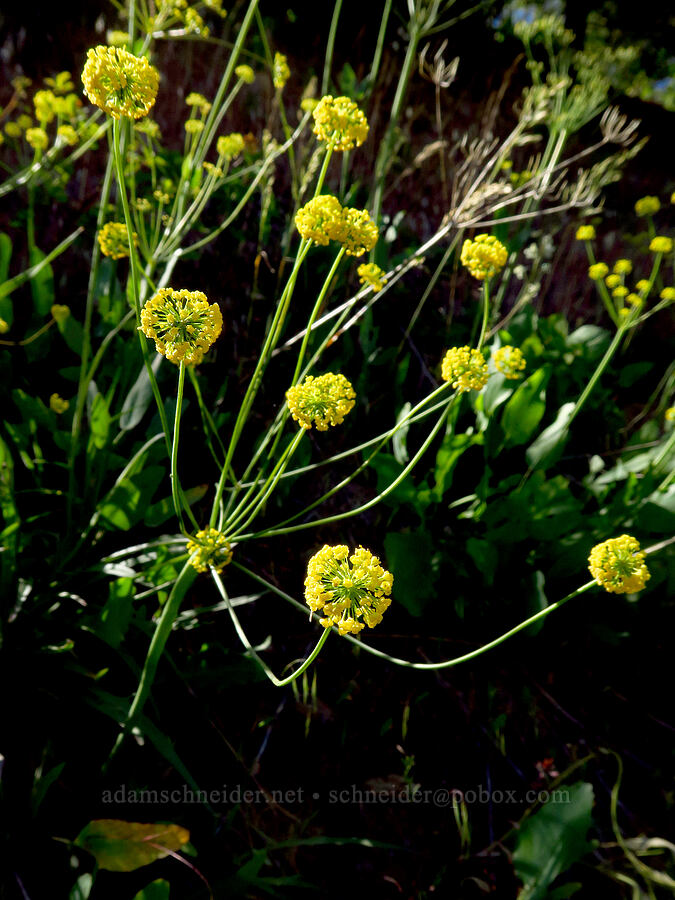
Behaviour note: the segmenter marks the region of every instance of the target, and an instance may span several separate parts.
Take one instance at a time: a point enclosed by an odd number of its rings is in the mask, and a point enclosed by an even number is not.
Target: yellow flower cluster
[[[384,272],[380,267],[373,263],[363,263],[358,267],[357,272],[361,284],[366,284],[371,287],[374,293],[381,291],[387,280]]]
[[[51,410],[58,415],[65,413],[68,409],[70,405],[68,401],[61,398],[57,392],[50,395],[49,404]]]
[[[500,372],[508,379],[519,379],[526,366],[526,361],[522,351],[518,348],[510,346],[501,346],[495,353],[493,358],[497,369]]]
[[[508,256],[506,248],[497,238],[491,235],[483,234],[477,236],[473,241],[468,239],[464,241],[460,258],[463,265],[468,268],[471,275],[480,280],[489,279],[499,272],[505,264]]]
[[[197,107],[204,116],[210,111],[212,104],[201,94],[197,92],[190,92],[185,101],[186,105],[190,107]]]
[[[71,126],[66,124],[58,127],[57,131],[57,135],[63,142],[69,146],[73,146],[78,143],[79,138],[75,129]]]
[[[482,353],[478,350],[465,346],[460,348],[452,348],[447,351],[442,363],[442,377],[444,381],[451,383],[453,388],[457,389],[461,392],[472,390],[481,390],[488,381],[488,367]]]
[[[360,546],[350,557],[348,547],[343,545],[325,546],[309,560],[305,585],[305,600],[310,609],[315,612],[322,611],[326,616],[319,621],[326,628],[336,625],[340,634],[358,634],[366,625],[371,629],[381,622],[384,613],[391,603],[390,596],[394,577],[380,565],[380,560],[369,551]]]
[[[255,79],[255,74],[253,69],[249,65],[243,64],[235,67],[235,75],[239,78],[246,83],[251,84]]]
[[[295,219],[296,227],[303,238],[325,246],[332,240],[342,244],[348,255],[359,256],[375,247],[379,234],[379,230],[366,210],[343,207],[334,195],[321,195],[311,200],[297,212]]]
[[[675,299],[675,287],[671,286],[668,286],[663,288],[659,295],[661,299],[671,302]]]
[[[85,92],[89,100],[116,119],[123,117],[137,119],[146,116],[155,103],[159,82],[158,71],[143,57],[137,57],[122,48],[99,46],[88,51],[87,58],[82,75]]]
[[[675,407],[670,407],[665,410],[664,417],[665,421],[669,423],[675,422]]]
[[[104,255],[113,259],[120,259],[129,256],[129,246],[128,231],[125,223],[113,222],[107,222],[98,233],[98,240],[101,251]],[[134,231],[132,238],[135,246],[138,241],[136,233]]]
[[[335,98],[329,94],[322,98],[312,111],[315,124],[313,131],[320,141],[326,142],[333,150],[344,151],[360,146],[366,140],[369,129],[366,117],[355,102],[346,97],[342,96]]]
[[[656,236],[650,241],[649,250],[656,253],[670,253],[673,248],[673,240],[666,236]]]
[[[230,160],[240,154],[245,149],[245,142],[243,136],[239,133],[235,132],[227,135],[223,135],[218,138],[216,144],[216,149],[219,155],[226,160]]]
[[[36,150],[42,151],[47,149],[49,142],[48,136],[45,130],[40,127],[35,127],[26,129],[25,137],[28,144]]]
[[[287,62],[287,57],[283,54],[276,52],[273,61],[273,84],[276,89],[282,90],[290,77],[290,69]]]
[[[632,270],[632,263],[627,259],[622,258],[616,261],[613,267],[613,272],[620,275],[623,274],[630,274]]]
[[[207,297],[201,291],[176,290],[169,288],[162,288],[145,304],[141,312],[141,324],[140,328],[147,337],[155,341],[156,350],[176,365],[183,361],[190,366],[201,363],[204,354],[211,346],[221,333],[223,321],[219,306],[215,304],[209,304]]]
[[[204,122],[198,119],[190,119],[185,122],[184,126],[186,133],[191,135],[198,134],[202,132],[204,128]]]
[[[646,196],[639,199],[635,204],[635,211],[638,216],[648,216],[654,214],[660,210],[660,202],[657,196]]]
[[[206,572],[210,566],[214,568],[216,572],[220,572],[232,561],[232,551],[229,543],[223,534],[216,529],[210,527],[196,533],[195,537],[187,543],[187,551],[190,556],[190,564],[199,572]]]
[[[5,334],[9,331],[10,327],[6,320],[2,318],[0,318],[0,334]]]
[[[634,537],[624,534],[617,538],[610,539],[593,547],[589,559],[589,570],[596,581],[610,593],[634,593],[644,588],[646,582],[651,576],[645,564],[645,553],[641,552],[639,543]]]
[[[581,241],[584,240],[592,240],[595,238],[596,234],[594,226],[590,225],[580,226],[576,233],[576,239]]]
[[[609,267],[603,262],[599,262],[590,266],[588,272],[590,279],[600,281],[609,273]]]
[[[314,423],[318,431],[327,431],[329,426],[339,425],[355,405],[355,393],[351,384],[346,377],[341,374],[327,373],[319,377],[307,376],[303,382],[290,388],[286,393],[287,404],[293,419],[304,429],[310,429]]]

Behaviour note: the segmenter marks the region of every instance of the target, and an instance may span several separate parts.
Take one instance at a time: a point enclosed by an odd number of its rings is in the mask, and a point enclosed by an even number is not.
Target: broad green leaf
[[[422,529],[414,532],[397,533],[393,532],[387,535],[384,542],[387,564],[394,576],[394,590],[397,603],[401,603],[413,616],[420,616],[429,602],[435,597],[434,578],[432,563],[433,542],[430,535]]]
[[[82,326],[71,314],[63,321],[57,321],[57,327],[65,342],[70,349],[77,354],[81,356],[83,337],[83,330]]]
[[[133,615],[134,581],[132,577],[124,577],[111,582],[109,586],[109,596],[100,616],[100,621],[95,629],[97,634],[114,648],[118,648],[123,640]]]
[[[468,538],[466,545],[466,550],[469,555],[482,575],[487,585],[492,585],[497,564],[499,559],[499,555],[497,547],[494,542],[475,538]]]
[[[144,516],[144,523],[149,527],[155,527],[162,524],[175,514],[172,496],[167,496],[160,501],[150,506]],[[184,496],[190,506],[204,497],[208,489],[208,485],[200,485],[184,490]]]
[[[52,267],[49,262],[45,262],[46,256],[38,247],[33,247],[29,253],[29,260],[31,268],[40,266],[39,270],[29,278],[35,311],[41,316],[47,315],[54,303],[54,279]]]
[[[405,465],[409,459],[409,454],[407,448],[407,435],[411,424],[408,422],[398,429],[393,436],[392,441],[392,446],[395,459],[401,465]],[[397,417],[397,424],[408,415],[412,407],[410,403],[406,402],[401,409]]]
[[[592,360],[600,356],[606,349],[610,341],[610,336],[607,330],[591,324],[587,324],[581,326],[569,335],[567,339],[567,343],[569,347],[581,347],[585,358]]]
[[[152,399],[152,388],[147,370],[144,364],[124,403],[120,419],[120,429],[124,431],[131,430],[136,427],[144,416]],[[152,370],[156,374],[163,358],[160,354],[156,354],[152,364]]]
[[[110,527],[122,530],[128,530],[141,519],[151,498],[164,476],[164,468],[157,466],[151,466],[121,481],[112,490],[103,504],[100,511],[100,522]]]
[[[547,366],[535,371],[529,378],[518,387],[506,405],[502,415],[501,424],[508,443],[514,445],[526,443],[534,433],[545,412],[546,386],[550,376],[550,370]]]
[[[0,285],[4,284],[8,279],[10,262],[12,253],[12,243],[10,237],[5,233],[0,233]],[[0,297],[0,318],[4,319],[8,325],[12,326],[13,320],[13,304],[9,296]]]
[[[482,436],[468,433],[456,434],[450,433],[446,434],[436,456],[435,473],[435,486],[433,493],[436,500],[440,501],[444,493],[451,487],[454,470],[460,457],[472,445],[482,440]]]
[[[568,787],[562,787],[551,793],[551,799],[536,813],[524,822],[518,833],[513,858],[514,870],[524,886],[518,896],[520,900],[543,900],[547,895],[549,886],[574,863],[592,849],[587,839],[587,834],[592,824],[593,788],[590,783],[580,782]]]
[[[546,466],[552,464],[562,450],[568,435],[568,428],[575,403],[569,402],[560,407],[555,421],[542,432],[528,448],[526,452],[526,458],[529,465],[533,467],[540,465]]]
[[[106,445],[109,433],[111,418],[105,398],[101,393],[97,393],[94,397],[89,416],[89,424],[92,438],[95,448],[102,449]]]
[[[112,819],[93,820],[79,833],[74,843],[94,856],[99,867],[110,871],[129,872],[163,858],[180,849],[189,839],[189,832],[180,826],[172,824],[157,824],[135,823]]]
[[[133,900],[169,900],[170,894],[170,883],[162,879],[158,879],[149,884],[135,895]]]

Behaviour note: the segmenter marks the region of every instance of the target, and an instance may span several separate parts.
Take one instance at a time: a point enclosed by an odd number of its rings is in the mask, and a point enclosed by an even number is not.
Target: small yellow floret
[[[136,57],[123,48],[99,46],[88,51],[87,58],[82,75],[85,92],[89,100],[116,119],[123,117],[137,119],[146,116],[155,103],[159,82],[158,71],[143,57]]]
[[[328,245],[329,240],[341,240],[343,233],[343,208],[337,198],[332,195],[319,195],[300,208],[295,217],[295,224],[300,234],[303,238],[324,246]]]
[[[501,270],[507,261],[508,255],[507,251],[503,244],[493,235],[482,234],[477,236],[473,241],[468,239],[464,241],[460,258],[463,265],[469,270],[470,274],[479,280],[483,280],[491,278]]]
[[[188,541],[186,549],[190,556],[189,563],[199,572],[206,572],[209,567],[213,567],[217,573],[232,561],[232,552],[231,547],[225,536],[216,529],[210,528],[198,531],[192,540]]]
[[[675,405],[674,407],[670,407],[665,410],[664,417],[666,422],[670,423],[675,421]]]
[[[274,57],[273,66],[273,82],[275,89],[282,90],[290,77],[290,69],[287,62],[287,57],[283,54],[276,52]]]
[[[116,222],[108,222],[103,226],[98,235],[98,240],[101,251],[104,255],[113,259],[120,259],[129,256],[130,249],[129,246],[128,229],[124,223]],[[131,237],[135,246],[139,242],[135,231]]]
[[[522,376],[522,372],[526,366],[526,361],[522,351],[518,348],[510,346],[502,346],[495,352],[494,357],[495,367],[508,379],[518,379]]]
[[[617,538],[610,539],[593,547],[589,559],[589,570],[596,581],[610,593],[634,593],[644,588],[646,582],[651,577],[645,564],[645,553],[641,552],[639,543],[634,537],[624,534]]]
[[[663,288],[659,295],[662,300],[671,301],[675,300],[675,287],[668,286]]]
[[[619,274],[629,274],[632,270],[632,263],[627,259],[622,259],[617,260],[614,265],[613,269],[614,273]]]
[[[341,220],[342,235],[336,238],[343,246],[347,255],[360,256],[374,248],[379,236],[379,229],[372,219],[368,211],[352,208],[343,208]]]
[[[465,346],[460,348],[452,348],[447,351],[442,363],[442,377],[444,381],[452,383],[452,387],[462,392],[473,390],[481,390],[488,381],[488,367],[482,353],[478,350]]]
[[[673,241],[670,237],[664,236],[656,236],[651,241],[649,247],[650,251],[657,253],[670,253],[673,248]]]
[[[608,266],[603,262],[599,262],[590,266],[588,272],[590,278],[597,281],[602,280],[609,272]]]
[[[358,266],[357,272],[361,284],[366,284],[371,287],[374,293],[380,292],[387,281],[385,274],[380,267],[373,263],[364,263]]]
[[[311,611],[325,613],[320,623],[324,628],[337,627],[340,634],[358,634],[366,625],[371,629],[381,622],[384,613],[391,603],[390,596],[393,584],[393,575],[382,567],[380,560],[369,551],[360,546],[350,557],[348,547],[344,545],[331,546],[326,545],[309,560],[305,582],[305,600]]]
[[[596,234],[594,226],[590,225],[587,225],[578,227],[576,234],[576,239],[581,241],[582,240],[592,240],[595,238]]]
[[[219,155],[226,160],[230,160],[242,153],[245,148],[245,140],[241,134],[236,132],[227,135],[223,135],[218,138],[216,144],[216,149]]]
[[[202,132],[204,128],[204,122],[198,119],[190,119],[185,122],[184,126],[185,130],[188,134],[193,135],[198,134]]]
[[[635,211],[638,216],[649,216],[659,211],[660,207],[660,202],[657,196],[646,196],[639,199],[635,204]]]
[[[42,127],[27,128],[25,135],[26,140],[30,146],[37,150],[43,151],[48,147],[49,141],[48,135]]]
[[[615,273],[606,276],[605,281],[608,288],[612,289],[618,287],[622,283],[619,275]]]
[[[319,140],[325,142],[335,150],[340,151],[350,150],[361,145],[366,140],[369,129],[366,117],[355,102],[344,96],[336,97],[325,95],[314,108],[312,112],[315,123],[313,131]]]
[[[58,415],[65,413],[69,407],[69,402],[60,397],[59,393],[54,393],[50,396],[49,403],[50,409]]]
[[[10,327],[9,323],[5,320],[2,318],[0,318],[0,334],[5,334],[9,331]]]
[[[199,291],[177,290],[170,288],[162,288],[145,304],[141,312],[141,324],[140,328],[147,337],[155,341],[156,350],[170,361],[176,364],[184,362],[188,365],[197,365],[221,333],[223,321],[218,304],[209,304],[206,295]]]
[[[197,107],[203,114],[207,114],[210,110],[212,104],[201,94],[197,92],[190,92],[185,101],[186,105],[193,107]]]
[[[246,83],[251,84],[255,79],[255,74],[253,69],[249,66],[245,64],[243,64],[236,67],[234,71],[236,76]]]
[[[612,290],[612,296],[618,299],[625,298],[629,293],[629,289],[623,285],[619,285]]]
[[[57,135],[63,142],[69,146],[73,146],[78,143],[79,139],[76,130],[71,126],[66,124],[58,127],[57,131]]]
[[[355,405],[355,393],[351,384],[346,377],[341,374],[327,373],[319,377],[307,376],[303,382],[290,388],[286,393],[287,404],[293,419],[304,429],[309,430],[313,425],[320,431],[327,431],[329,426],[339,425]]]

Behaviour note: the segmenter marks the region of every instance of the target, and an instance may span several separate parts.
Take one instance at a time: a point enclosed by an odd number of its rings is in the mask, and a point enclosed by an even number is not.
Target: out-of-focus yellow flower
[[[442,363],[442,380],[452,383],[452,387],[462,392],[472,390],[481,390],[488,381],[488,367],[482,353],[478,350],[465,346],[460,348],[452,348],[447,351]]]
[[[129,37],[128,32],[120,30],[108,30],[106,34],[106,39],[108,44],[119,47],[125,47],[129,42]]]
[[[141,312],[141,323],[140,328],[147,337],[155,341],[156,350],[176,365],[183,361],[189,365],[195,365],[201,362],[204,354],[221,334],[223,320],[218,304],[209,304],[207,297],[201,291],[176,290],[169,288],[162,288],[145,304]]]
[[[158,71],[143,57],[137,57],[122,48],[116,47],[98,46],[89,50],[82,75],[85,92],[89,100],[116,119],[123,117],[137,119],[146,116],[155,103],[159,82]]]
[[[69,146],[73,146],[78,143],[79,139],[76,130],[71,126],[66,124],[58,127],[57,131],[57,135],[63,142]]]
[[[613,267],[613,272],[617,274],[629,274],[632,270],[632,264],[630,260],[621,258],[616,261]]]
[[[596,235],[594,226],[590,225],[586,225],[578,227],[576,234],[576,239],[582,241],[582,240],[586,241],[595,239]]]
[[[98,239],[101,251],[106,256],[115,259],[120,259],[129,256],[129,242],[127,226],[123,223],[115,222],[108,222],[99,230]],[[135,231],[131,237],[135,246],[139,242]]]
[[[2,318],[0,318],[0,334],[6,334],[9,330],[10,327],[6,320]]]
[[[383,568],[378,557],[360,546],[350,557],[348,547],[343,545],[325,546],[309,560],[305,582],[305,600],[310,609],[315,612],[323,612],[324,617],[319,622],[325,629],[336,625],[340,634],[358,634],[366,625],[371,629],[381,622],[384,613],[391,603],[390,596],[393,584],[393,575]]]
[[[636,289],[642,292],[648,292],[651,287],[651,282],[646,279],[640,279],[636,284]]]
[[[55,106],[57,98],[52,90],[38,90],[33,97],[36,118],[42,126],[48,124],[55,118],[56,112]]]
[[[202,132],[204,128],[204,122],[200,120],[196,119],[191,119],[186,121],[184,126],[185,130],[188,134],[193,135],[198,134]]]
[[[649,247],[650,251],[657,253],[670,253],[673,248],[673,241],[670,237],[664,236],[655,236],[651,241]]]
[[[41,127],[27,129],[25,136],[27,142],[33,149],[43,151],[48,147],[49,141],[46,131]]]
[[[308,430],[314,425],[319,431],[327,431],[329,427],[339,425],[355,405],[355,393],[351,384],[343,374],[326,373],[320,376],[307,376],[303,382],[290,388],[286,393],[287,404],[293,418],[303,429]]]
[[[210,527],[203,530],[198,531],[193,539],[187,542],[187,551],[190,556],[189,563],[199,572],[205,572],[212,566],[216,572],[220,572],[232,561],[232,551],[229,543],[223,534],[216,529]]]
[[[675,406],[667,408],[664,414],[665,421],[669,423],[675,422]]]
[[[645,564],[645,553],[640,551],[640,544],[634,537],[624,534],[617,538],[610,539],[593,547],[589,559],[589,570],[596,581],[609,593],[634,593],[644,588],[646,582],[651,576]]]
[[[609,272],[608,266],[603,262],[599,262],[590,266],[588,270],[589,277],[593,280],[599,281],[606,277]]]
[[[508,379],[519,379],[526,366],[526,361],[522,352],[519,348],[510,346],[502,346],[495,352],[494,357],[495,367]]]
[[[662,300],[671,301],[675,300],[675,287],[671,286],[668,286],[663,288],[659,295]]]
[[[343,208],[337,198],[332,195],[321,195],[314,198],[298,210],[295,217],[295,224],[300,234],[303,238],[324,246],[328,245],[329,240],[341,240],[344,231],[343,226]]]
[[[16,121],[20,128],[24,131],[33,126],[33,120],[28,114],[22,114],[18,116]]]
[[[255,74],[253,69],[247,65],[243,64],[236,67],[234,71],[236,76],[246,83],[251,84],[255,79]]]
[[[606,276],[605,281],[607,287],[611,289],[615,288],[622,284],[621,279],[619,275],[615,273]]]
[[[50,395],[49,404],[51,410],[58,415],[65,413],[69,407],[69,402],[60,397],[59,393],[54,393]]]
[[[219,167],[210,162],[206,161],[202,164],[204,170],[215,178],[219,178],[223,176],[223,170]]]
[[[71,313],[69,306],[62,304],[53,304],[50,311],[53,318],[56,322],[60,324],[66,321],[70,317]]]
[[[506,248],[495,236],[483,234],[478,236],[473,240],[465,240],[462,249],[460,258],[463,265],[468,268],[470,274],[479,280],[489,279],[499,272],[505,264],[508,256]]]
[[[621,299],[626,297],[629,293],[629,289],[625,286],[619,285],[612,290],[612,296],[617,299]]]
[[[62,71],[52,78],[53,77],[45,77],[44,82],[56,95],[61,94],[66,94],[71,91],[73,91],[75,87],[73,82],[71,73],[67,71]]]
[[[364,263],[358,266],[357,272],[361,284],[366,284],[370,286],[374,293],[380,292],[387,281],[384,271],[380,267],[373,263]]]
[[[287,62],[287,57],[283,54],[276,52],[274,57],[273,66],[273,82],[275,89],[282,90],[290,77],[290,69]]]
[[[17,122],[11,121],[5,124],[4,130],[8,137],[13,138],[19,138],[22,134],[22,130],[20,126]]]
[[[644,299],[637,294],[631,292],[625,297],[626,303],[630,305],[639,309],[644,305]]]
[[[344,96],[335,98],[329,94],[321,98],[312,113],[315,123],[314,132],[319,140],[325,142],[335,150],[340,151],[350,150],[361,145],[367,138],[369,127],[364,113],[360,110],[355,102]]]
[[[203,114],[207,114],[210,110],[212,105],[203,95],[197,92],[190,92],[185,101],[187,106],[193,107],[197,107]]]
[[[230,160],[242,153],[245,148],[245,141],[243,136],[239,133],[235,132],[227,135],[223,135],[218,138],[216,144],[216,151],[226,160]]]
[[[311,112],[315,109],[319,102],[316,98],[310,97],[306,97],[301,100],[300,107],[303,112]]]
[[[657,196],[646,196],[639,199],[635,204],[635,211],[638,216],[648,216],[654,214],[660,210],[660,202]]]

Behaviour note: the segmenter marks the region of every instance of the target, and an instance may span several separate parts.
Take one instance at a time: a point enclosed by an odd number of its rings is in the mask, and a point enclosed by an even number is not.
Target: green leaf
[[[133,900],[169,900],[170,894],[170,883],[162,879],[158,879],[149,884],[135,895]]]
[[[150,506],[144,516],[144,523],[149,527],[155,527],[161,525],[175,514],[172,496],[167,496],[160,501]],[[197,502],[204,497],[208,489],[208,484],[196,486],[185,490],[184,493],[185,498],[190,506]]]
[[[544,430],[528,448],[526,452],[526,458],[529,465],[533,467],[541,465],[545,466],[553,463],[563,448],[568,436],[568,428],[575,403],[569,402],[561,406],[554,422]]]
[[[579,347],[582,351],[584,357],[590,360],[597,358],[606,350],[610,340],[610,336],[607,330],[591,324],[587,324],[581,326],[569,335],[567,339],[567,345],[570,347]]]
[[[460,457],[471,445],[482,441],[482,436],[468,433],[458,434],[451,433],[446,434],[436,456],[435,475],[435,487],[432,492],[436,500],[441,501],[443,494],[451,487],[454,470]]]
[[[106,524],[110,527],[122,530],[128,530],[141,519],[149,502],[164,476],[164,468],[157,466],[150,466],[141,472],[124,479],[116,484],[101,507],[100,518],[102,524]]]
[[[499,558],[498,550],[494,543],[490,541],[474,538],[468,538],[466,545],[466,551],[474,562],[477,568],[482,575],[487,585],[492,585],[496,568]]]
[[[409,422],[401,426],[394,434],[392,440],[392,446],[395,459],[401,465],[405,465],[409,459],[409,454],[407,448],[407,435],[411,424]],[[410,403],[406,402],[401,409],[397,417],[397,424],[408,415],[412,407]]]
[[[89,873],[84,873],[78,878],[69,895],[69,900],[88,900],[93,883],[93,876]]]
[[[517,389],[506,405],[502,414],[501,425],[508,443],[514,445],[526,443],[534,433],[545,412],[546,386],[550,376],[550,370],[547,366],[537,370],[524,382]]]
[[[535,814],[524,822],[519,831],[513,856],[514,870],[524,886],[518,896],[520,900],[544,900],[550,886],[556,878],[593,848],[587,841],[587,834],[592,824],[593,787],[590,783],[580,782],[565,788],[561,788],[551,793],[551,799]]]
[[[112,819],[93,820],[79,833],[74,843],[94,856],[99,867],[110,871],[129,872],[163,858],[180,849],[189,839],[189,832],[180,826],[172,824],[152,824],[128,822]]]
[[[5,233],[0,233],[0,285],[7,281],[9,273],[9,268],[12,252],[12,243],[10,237]],[[0,297],[0,317],[6,321],[8,325],[12,326],[13,320],[13,304],[9,296]]]
[[[107,403],[104,396],[100,393],[96,393],[94,397],[89,416],[89,425],[94,446],[99,449],[104,448],[107,442],[109,433],[111,419]]]
[[[400,603],[414,616],[420,616],[428,604],[435,596],[434,584],[435,580],[432,567],[432,559],[433,543],[430,535],[422,529],[414,532],[390,533],[386,536],[384,543],[388,567],[394,575],[394,589],[396,601]]]
[[[152,388],[147,370],[144,365],[124,402],[120,419],[120,429],[124,431],[134,429],[144,416],[152,399]],[[152,369],[156,374],[163,358],[159,353],[152,362]]]
[[[41,316],[47,315],[54,303],[54,281],[53,270],[50,263],[44,264],[46,256],[38,247],[32,247],[29,253],[30,268],[43,264],[40,269],[30,279],[31,291],[35,310]]]
[[[100,615],[100,620],[95,629],[97,634],[114,648],[120,647],[133,616],[134,578],[124,576],[109,584],[109,596]]]
[[[57,327],[65,342],[70,349],[80,356],[82,350],[83,336],[83,330],[82,326],[71,314],[63,321],[57,321]]]

